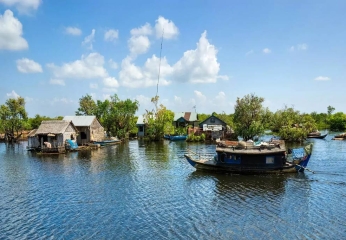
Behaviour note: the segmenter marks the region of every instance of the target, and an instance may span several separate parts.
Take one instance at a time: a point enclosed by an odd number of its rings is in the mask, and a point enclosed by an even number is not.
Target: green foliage
[[[274,113],[271,119],[271,130],[279,135],[283,139],[290,141],[300,141],[306,138],[308,133],[312,132],[317,129],[317,126],[314,119],[311,115],[307,114],[300,114],[300,112],[286,106],[285,108]]]
[[[7,100],[5,104],[0,106],[0,131],[5,133],[5,140],[13,142],[17,140],[22,134],[22,132],[27,126],[27,113],[25,109],[25,100],[21,96],[17,98],[11,98]],[[15,135],[16,132],[16,137]]]
[[[346,114],[342,113],[343,112],[338,112],[329,117],[328,122],[330,126],[330,130],[335,131],[344,131],[346,128]]]
[[[93,100],[91,95],[88,94],[79,99],[79,104],[80,106],[76,112],[75,112],[77,116],[82,115],[95,115],[97,110],[97,106],[94,100]]]
[[[328,105],[327,110],[328,115],[331,115],[335,110],[335,108],[331,106],[329,106]]]
[[[96,104],[89,94],[85,96],[80,99],[80,106],[76,112],[76,115],[95,115],[98,119],[107,132],[108,136],[118,136],[119,138],[123,138],[136,127],[135,114],[138,109],[139,104],[137,100],[133,101],[129,99],[124,100],[120,100],[116,94],[111,96],[111,100],[107,99],[104,101],[97,100]]]
[[[328,115],[326,113],[322,113],[312,112],[310,115],[314,120],[317,126],[317,129],[325,129],[329,128],[328,121],[327,122],[328,118]]]
[[[263,122],[266,114],[266,109],[264,109],[262,105],[264,98],[258,97],[253,94],[249,94],[240,99],[241,98],[237,98],[233,120],[236,134],[242,137],[245,141],[251,139],[255,136],[260,135],[264,132],[264,126]]]
[[[188,142],[204,142],[206,137],[205,138],[205,134],[198,135],[190,134],[189,134],[186,140]]]
[[[28,121],[28,127],[25,129],[37,129],[40,125],[42,121],[51,120],[61,120],[64,118],[60,116],[59,116],[55,118],[51,118],[46,116],[41,116],[38,114],[36,114],[34,118],[29,118]]]
[[[172,130],[172,124],[174,117],[174,113],[161,104],[158,108],[157,106],[159,98],[158,96],[155,97],[150,100],[154,103],[154,104],[156,108],[155,110],[146,110],[146,112],[144,115],[144,120],[146,132],[146,138],[152,141],[162,140],[163,135],[166,133],[170,133]]]

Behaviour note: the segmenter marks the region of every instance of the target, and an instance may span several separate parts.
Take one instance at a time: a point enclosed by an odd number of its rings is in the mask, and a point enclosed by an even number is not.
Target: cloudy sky
[[[139,115],[155,106],[149,100],[156,95],[157,83],[161,103],[172,111],[195,111],[208,114],[215,112],[233,113],[236,99],[252,93],[265,98],[265,105],[274,111],[289,105],[302,112],[326,112],[329,104],[339,111],[346,112],[346,16],[346,0],[327,1],[323,0],[267,0],[263,1],[253,0],[202,0],[176,1],[154,0],[150,1],[76,0],[71,1],[25,0],[0,0],[0,104],[4,104],[7,99],[19,96],[26,98],[26,108],[31,118],[37,114],[53,117],[74,114],[78,107],[79,99],[89,93],[95,99],[103,100],[116,93],[122,99],[137,99],[140,103]],[[162,38],[162,53],[159,79],[160,51]]]

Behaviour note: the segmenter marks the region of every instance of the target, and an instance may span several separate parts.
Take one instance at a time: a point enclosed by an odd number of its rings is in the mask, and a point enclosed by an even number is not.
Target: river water
[[[314,145],[313,153],[308,167],[316,173],[309,172],[283,175],[260,175],[250,176],[197,172],[185,160],[183,156],[187,148],[199,152],[214,152],[216,146],[181,142],[144,143],[136,140],[95,150],[75,152],[59,155],[40,156],[26,151],[26,142],[14,145],[0,144],[0,239],[346,239],[346,141],[333,141],[329,134],[325,140],[313,139]]]

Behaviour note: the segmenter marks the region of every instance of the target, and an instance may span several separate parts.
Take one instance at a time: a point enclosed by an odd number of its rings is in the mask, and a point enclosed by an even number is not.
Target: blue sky
[[[58,116],[73,115],[78,107],[79,99],[89,93],[95,99],[103,100],[116,93],[122,99],[136,99],[141,103],[137,116],[154,107],[150,99],[156,95],[161,39],[163,30],[163,41],[159,87],[160,102],[172,111],[195,111],[210,114],[214,112],[233,113],[236,99],[252,93],[265,98],[264,105],[272,111],[280,110],[286,105],[302,112],[326,112],[329,105],[335,107],[336,111],[346,112],[345,78],[346,74],[346,17],[346,1],[295,0],[235,1],[146,1],[76,0],[72,1],[22,0],[0,0],[0,105],[10,97],[23,96],[26,100],[26,108],[31,118],[37,114],[53,117]]]

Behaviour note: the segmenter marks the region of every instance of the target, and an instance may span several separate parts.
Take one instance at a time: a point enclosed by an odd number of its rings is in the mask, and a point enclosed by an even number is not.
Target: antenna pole
[[[158,89],[160,77],[160,73],[161,61],[162,47],[163,39],[164,31],[164,27],[162,30],[161,44],[160,53],[159,63],[158,76],[157,87],[155,99],[156,98],[155,106],[157,111],[157,105]]]

